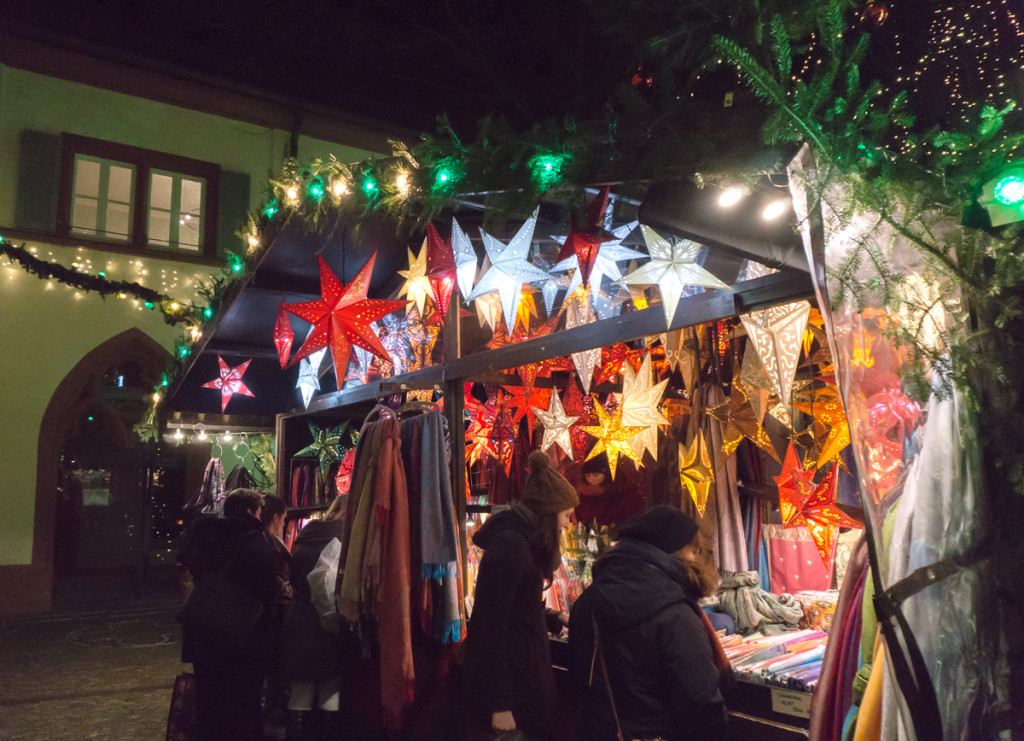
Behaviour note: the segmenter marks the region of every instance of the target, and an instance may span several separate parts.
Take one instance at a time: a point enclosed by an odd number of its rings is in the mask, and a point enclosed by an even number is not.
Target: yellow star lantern
[[[411,248],[407,248],[408,254],[408,269],[397,273],[406,279],[399,291],[398,296],[405,296],[414,303],[421,316],[425,316],[425,308],[428,297],[432,295],[431,281],[427,275],[427,250],[425,244],[416,257]]]
[[[722,451],[727,456],[733,454],[745,436],[768,453],[775,461],[780,460],[768,435],[756,417],[747,394],[737,374],[733,379],[732,390],[729,399],[721,404],[709,408],[707,412],[723,424],[722,435],[723,440]]]
[[[623,366],[623,389],[620,406],[621,420],[623,425],[642,427],[640,431],[629,440],[637,462],[641,463],[645,452],[650,452],[655,461],[657,460],[657,443],[658,427],[668,425],[669,421],[658,408],[669,379],[653,385],[651,366],[651,356],[648,352],[644,357],[639,371],[635,373],[628,363]]]
[[[795,402],[792,407],[813,417],[815,423],[828,427],[828,433],[817,459],[816,465],[819,469],[831,461],[837,460],[841,452],[851,441],[849,428],[845,411],[838,393],[834,387],[827,386],[814,392],[808,402]]]
[[[849,517],[835,506],[837,468],[833,467],[819,485],[813,484],[814,470],[805,470],[798,459],[794,447],[790,444],[780,476],[774,478],[778,488],[780,510],[783,525],[803,524],[807,527],[827,570],[833,556],[838,527],[860,528],[861,524]]]
[[[678,450],[680,463],[679,468],[680,483],[689,493],[701,517],[703,517],[706,509],[710,488],[714,480],[714,476],[709,453],[702,431],[698,429],[692,440],[688,449],[679,443]]]
[[[596,398],[594,404],[594,410],[598,418],[598,426],[580,426],[581,430],[598,440],[585,460],[589,460],[599,455],[603,452],[607,455],[611,478],[615,477],[618,459],[620,455],[627,457],[637,463],[634,451],[628,440],[644,428],[637,426],[622,426],[621,412],[617,411],[610,416]]]

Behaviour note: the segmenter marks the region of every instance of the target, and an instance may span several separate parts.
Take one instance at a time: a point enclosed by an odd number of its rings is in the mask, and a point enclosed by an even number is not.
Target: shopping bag
[[[196,582],[192,592],[178,616],[178,620],[212,644],[224,646],[237,652],[244,647],[263,611],[263,605],[260,599],[226,577],[223,571],[204,573]]]
[[[337,600],[340,583],[339,574],[341,550],[341,542],[335,536],[323,549],[316,565],[307,576],[311,595],[311,601],[319,617],[321,626],[327,633],[338,634],[341,629],[341,618],[338,608]]]
[[[188,741],[195,737],[197,719],[195,693],[195,676],[189,672],[177,676],[174,683],[166,730],[166,741]]]

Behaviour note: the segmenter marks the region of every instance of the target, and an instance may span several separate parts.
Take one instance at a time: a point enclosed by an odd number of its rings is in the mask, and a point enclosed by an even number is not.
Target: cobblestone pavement
[[[129,739],[143,741],[163,739],[175,675],[190,667],[180,663],[180,627],[175,620],[176,607],[125,609],[0,623],[0,741],[19,739],[75,741],[82,739]]]

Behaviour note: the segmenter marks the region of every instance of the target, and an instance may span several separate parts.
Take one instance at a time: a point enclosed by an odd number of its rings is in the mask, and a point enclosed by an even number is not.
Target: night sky
[[[367,116],[417,130],[433,130],[436,114],[447,112],[462,135],[473,136],[475,122],[489,112],[502,113],[521,129],[541,120],[568,114],[581,121],[601,119],[616,88],[627,84],[639,63],[654,71],[656,87],[671,81],[673,89],[692,84],[691,70],[679,67],[697,67],[712,32],[726,32],[741,40],[762,22],[742,15],[754,5],[743,0],[676,3],[623,0],[319,0],[289,3],[278,0],[48,0],[5,0],[5,21],[39,33],[119,50],[158,65],[171,65],[268,90],[304,102]],[[912,67],[928,47],[930,26],[941,7],[966,27],[988,19],[982,8],[1010,8],[997,0],[949,0],[940,4],[921,0],[890,0],[887,22],[872,30],[872,48],[862,68],[864,78],[878,77],[892,85],[901,67]],[[959,74],[968,86],[979,83],[977,50],[962,46],[963,57],[943,51],[944,68],[923,80],[915,104],[924,122],[940,122],[947,114],[948,74]],[[1020,51],[1021,40],[1008,26],[995,46],[985,49],[984,65],[993,69]],[[651,36],[676,28],[685,28],[654,54],[644,48]],[[720,100],[722,79],[713,77],[698,90]],[[806,0],[772,0],[773,8],[807,7]],[[1010,80],[1024,99],[1024,84],[1017,63]],[[987,28],[979,38],[994,38]]]

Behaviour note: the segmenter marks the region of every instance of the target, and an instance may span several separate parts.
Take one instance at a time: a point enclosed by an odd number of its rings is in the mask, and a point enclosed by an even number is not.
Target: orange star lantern
[[[283,305],[286,311],[314,325],[311,332],[292,361],[292,365],[324,346],[330,349],[339,386],[343,384],[353,345],[373,353],[386,362],[390,362],[390,357],[377,336],[370,327],[371,323],[406,305],[407,301],[366,299],[376,255],[375,252],[348,285],[343,285],[327,265],[323,258],[319,257],[321,300]]]
[[[830,568],[830,562],[833,557],[838,527],[860,528],[861,524],[840,511],[835,505],[837,470],[834,466],[819,485],[813,483],[815,469],[805,470],[799,460],[792,443],[788,449],[780,476],[774,478],[777,485],[783,525],[804,524],[808,529],[826,568]]]
[[[769,454],[774,460],[779,461],[778,455],[767,433],[761,425],[752,407],[747,393],[737,374],[733,379],[731,394],[728,400],[706,410],[722,424],[722,451],[727,456],[733,454],[745,436]]]
[[[207,383],[203,384],[202,388],[210,388],[221,389],[222,413],[226,410],[226,407],[233,393],[254,397],[253,392],[243,383],[242,378],[252,359],[247,360],[239,366],[229,367],[218,354],[219,377]]]
[[[678,443],[680,483],[689,493],[701,517],[704,516],[711,486],[714,480],[709,453],[702,431],[698,429],[692,440],[688,449]]]

